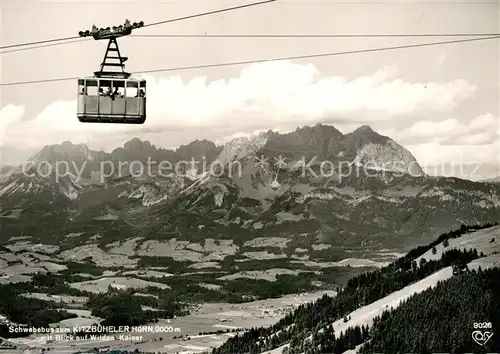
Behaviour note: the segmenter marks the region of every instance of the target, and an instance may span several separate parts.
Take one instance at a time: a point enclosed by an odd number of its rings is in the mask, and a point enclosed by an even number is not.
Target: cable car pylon
[[[128,59],[128,57],[122,57],[118,45],[117,38],[130,35],[134,29],[140,28],[144,26],[144,22],[142,21],[138,23],[134,22],[132,25],[128,19],[127,19],[123,25],[97,29],[95,25],[92,26],[92,30],[82,31],[78,32],[80,37],[86,37],[91,36],[96,40],[109,40],[103,61],[101,64],[100,71],[93,72],[96,77],[106,77],[127,79],[131,74],[124,70],[125,65],[124,64]],[[119,72],[111,70],[109,71],[105,71],[105,67],[119,67],[123,70]],[[111,56],[109,52],[115,52],[117,56]],[[118,62],[114,62],[109,60],[118,60]]]
[[[128,57],[122,57],[119,49],[117,40],[114,37],[109,39],[109,41],[101,67],[100,71],[93,72],[96,77],[117,77],[128,78],[131,74],[124,70],[125,65],[124,64],[128,59]],[[109,71],[105,71],[105,67],[120,67],[122,71],[120,72]],[[116,56],[111,56],[109,52],[116,52]],[[110,60],[118,60],[118,63]]]

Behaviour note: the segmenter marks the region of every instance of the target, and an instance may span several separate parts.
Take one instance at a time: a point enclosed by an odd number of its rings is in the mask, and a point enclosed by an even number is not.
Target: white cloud
[[[386,130],[382,133],[404,144],[429,143],[438,143],[441,145],[487,145],[499,138],[500,126],[500,118],[496,117],[492,113],[488,113],[477,117],[466,123],[460,122],[457,118],[452,118],[442,121],[418,121],[408,128],[400,131],[394,129]]]
[[[479,116],[475,119],[469,124],[469,128],[473,129],[474,130],[489,129],[493,129],[497,128],[500,129],[500,120],[499,118],[494,116],[490,113]]]
[[[25,111],[24,107],[21,106],[7,105],[0,110],[0,147],[4,143],[7,133],[8,129],[21,120],[23,116]]]
[[[22,114],[12,114],[14,108],[4,107],[0,112],[2,127],[1,134],[6,143],[20,145],[41,145],[59,143],[65,140],[107,148],[114,147],[134,135],[146,139],[153,135],[157,136],[160,144],[175,135],[183,134],[186,140],[194,139],[210,132],[210,138],[215,140],[241,132],[271,129],[275,127],[313,124],[332,117],[338,117],[346,123],[398,119],[407,115],[424,114],[429,116],[436,112],[449,112],[461,101],[470,97],[476,88],[463,79],[440,83],[409,83],[395,77],[396,71],[392,68],[386,68],[369,76],[350,81],[341,77],[323,77],[313,65],[293,64],[289,62],[267,62],[252,65],[243,70],[237,78],[208,82],[202,76],[185,83],[177,76],[159,79],[148,76],[148,118],[143,126],[85,124],[79,123],[76,117],[76,101],[57,101],[46,107],[41,114],[31,120],[21,122]],[[16,119],[3,120],[4,116],[12,116]]]
[[[496,133],[486,132],[476,133],[467,135],[463,135],[447,139],[441,142],[441,145],[468,145],[466,146],[475,145],[487,145],[495,141],[498,137]]]
[[[450,145],[444,146],[437,143],[430,143],[405,146],[412,152],[421,165],[437,165],[447,163],[459,165],[471,163],[486,162],[499,164],[500,162],[498,153],[500,150],[500,138],[496,141],[489,144],[470,146],[454,146]]]
[[[441,121],[422,121],[415,123],[409,128],[401,131],[397,131],[393,129],[382,132],[405,146],[415,157],[419,163],[428,173],[442,175],[452,175],[464,178],[481,179],[478,171],[482,171],[482,178],[500,173],[500,119],[489,113],[479,116],[467,123],[463,123],[454,118]],[[472,177],[477,174],[477,178]]]
[[[500,138],[494,142],[489,144],[471,146],[451,145],[447,145],[443,146],[438,143],[431,143],[408,146],[405,147],[410,150],[424,170],[429,173],[435,175],[447,175],[476,180],[500,175]]]

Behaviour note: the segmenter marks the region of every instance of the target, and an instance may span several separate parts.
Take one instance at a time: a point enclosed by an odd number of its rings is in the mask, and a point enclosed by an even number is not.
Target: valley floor
[[[158,323],[151,324],[155,327],[171,328],[174,332],[166,333],[122,333],[133,336],[143,336],[143,342],[135,341],[98,341],[94,340],[80,341],[55,341],[51,343],[44,343],[45,335],[37,335],[27,339],[10,339],[9,342],[19,346],[19,350],[10,352],[15,353],[26,353],[25,349],[32,347],[31,353],[40,353],[44,347],[47,353],[75,353],[84,349],[109,346],[116,349],[133,350],[138,349],[145,352],[175,353],[184,352],[201,352],[220,345],[236,333],[229,333],[200,335],[199,332],[215,332],[219,330],[225,331],[239,328],[248,329],[255,327],[272,325],[291,311],[303,303],[314,301],[325,294],[332,296],[336,295],[334,291],[329,291],[286,296],[275,299],[262,300],[240,304],[232,304],[218,303],[202,305],[190,315],[170,320],[162,320]],[[114,335],[118,340],[118,334]],[[182,334],[183,338],[179,338]]]

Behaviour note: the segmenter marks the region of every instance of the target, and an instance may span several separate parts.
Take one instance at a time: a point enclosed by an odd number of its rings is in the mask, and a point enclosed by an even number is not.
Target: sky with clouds
[[[457,165],[469,170],[474,166],[480,166],[480,176],[500,175],[499,65],[500,53],[498,40],[486,41],[326,58],[289,61],[265,62],[242,66],[162,73],[147,76],[148,119],[143,126],[80,124],[76,118],[76,82],[3,87],[0,115],[0,143],[3,161],[14,160],[45,145],[69,140],[75,143],[86,143],[92,148],[109,150],[136,136],[162,147],[171,148],[198,139],[208,139],[221,143],[233,137],[269,129],[285,132],[293,130],[298,126],[322,123],[330,124],[347,133],[364,124],[404,145],[432,173],[459,175]],[[389,3],[309,2],[284,1],[254,9],[180,23],[169,28],[177,33],[242,33],[247,34],[288,33],[500,33],[498,6],[494,2],[445,3],[411,2]],[[446,38],[348,39],[218,39],[168,39],[169,45],[159,44],[166,39],[132,39],[123,42],[133,71],[138,70],[311,54],[446,40]],[[149,9],[140,8],[137,2],[126,3],[117,10],[97,18],[92,10],[101,5],[91,2],[87,4],[71,3],[2,4],[3,26],[9,26],[17,15],[32,27],[46,23],[56,7],[70,18],[60,26],[65,33],[90,27],[92,23],[123,22],[124,12],[137,12],[142,19],[159,17],[160,9],[165,9],[163,17],[173,17],[237,5],[229,2],[201,2],[197,10],[178,2],[152,2]],[[2,55],[2,82],[8,82],[90,74],[94,70],[102,57],[103,47],[92,43],[61,46]],[[1,36],[3,45],[58,36],[47,28],[40,38],[33,38],[33,31]],[[41,59],[36,69],[20,70],[36,51]],[[88,21],[78,20],[75,13],[88,13]],[[148,33],[170,33],[163,29],[151,29]],[[310,20],[302,18],[305,10],[309,13]],[[84,58],[73,54],[77,50],[84,54]],[[350,21],[338,12],[351,16]]]

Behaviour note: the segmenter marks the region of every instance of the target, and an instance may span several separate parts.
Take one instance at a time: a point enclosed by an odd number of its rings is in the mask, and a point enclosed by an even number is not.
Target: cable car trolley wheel
[[[78,78],[77,117],[81,123],[108,123],[131,124],[143,124],[146,119],[146,80],[132,78],[129,73],[124,71],[124,63],[129,58],[121,56],[116,38],[130,34],[132,30],[144,26],[143,22],[131,24],[127,19],[124,25],[116,27],[97,29],[94,25],[91,31],[79,32],[80,37],[92,36],[97,40],[105,39],[110,40],[100,70],[95,72],[93,76]],[[106,67],[120,67],[122,71],[105,70]]]

